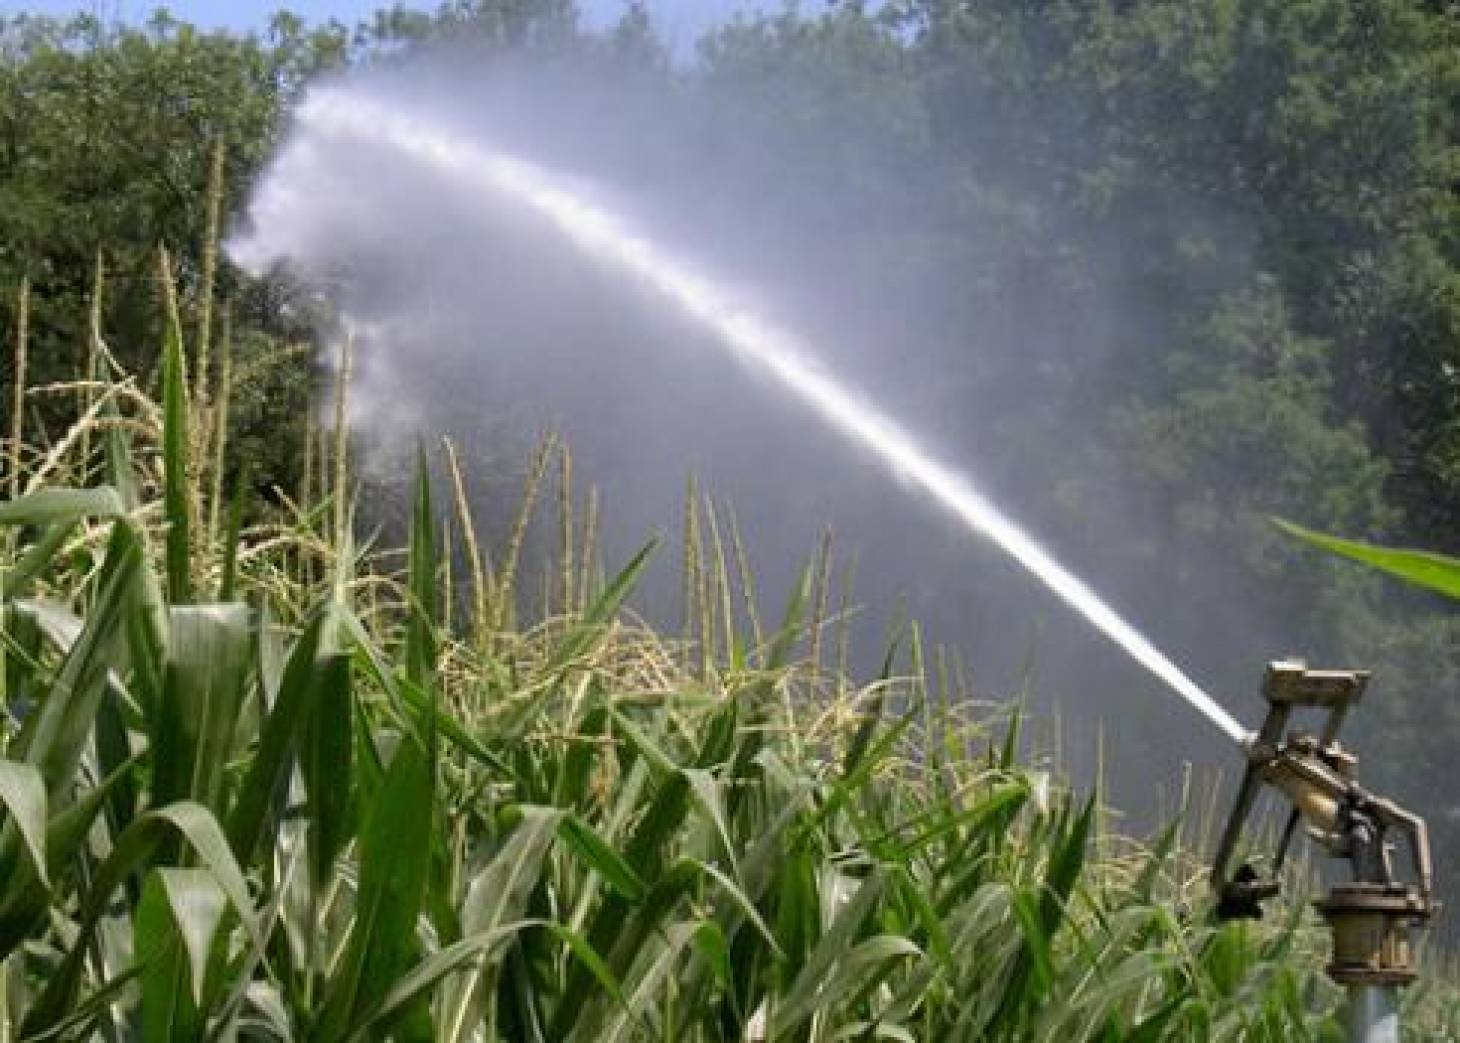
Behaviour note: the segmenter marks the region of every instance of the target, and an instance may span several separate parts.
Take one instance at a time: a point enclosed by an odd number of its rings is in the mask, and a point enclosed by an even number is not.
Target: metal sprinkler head
[[[1212,875],[1219,918],[1260,917],[1262,902],[1280,892],[1280,873],[1299,820],[1305,820],[1309,836],[1331,857],[1350,863],[1352,882],[1336,884],[1316,905],[1329,924],[1334,942],[1329,974],[1337,983],[1352,987],[1405,985],[1416,977],[1415,936],[1439,908],[1432,895],[1432,868],[1426,823],[1419,817],[1363,788],[1356,780],[1357,758],[1338,743],[1337,734],[1349,711],[1360,700],[1370,676],[1366,671],[1309,670],[1301,661],[1275,661],[1267,667],[1262,690],[1269,709],[1261,728],[1246,745],[1247,763],[1233,811],[1220,840]],[[1259,791],[1265,784],[1274,788],[1293,805],[1266,877],[1247,863],[1228,871]],[[1288,728],[1295,711],[1316,710],[1324,714],[1318,734]],[[1402,844],[1408,853],[1405,866],[1396,868],[1396,850]]]

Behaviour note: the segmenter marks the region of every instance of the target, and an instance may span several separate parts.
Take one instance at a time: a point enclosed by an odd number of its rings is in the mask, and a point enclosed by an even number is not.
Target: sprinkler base
[[[1328,896],[1314,904],[1328,922],[1333,938],[1333,956],[1327,972],[1336,983],[1348,986],[1394,986],[1410,984],[1418,976],[1414,936],[1433,911],[1431,903],[1414,888],[1403,884],[1349,883],[1334,885]]]

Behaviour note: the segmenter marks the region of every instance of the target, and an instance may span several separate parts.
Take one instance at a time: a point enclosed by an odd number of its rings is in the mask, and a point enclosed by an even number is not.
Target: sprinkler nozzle
[[[1432,895],[1433,873],[1426,824],[1417,816],[1361,787],[1356,778],[1357,758],[1339,743],[1336,736],[1348,712],[1361,696],[1371,675],[1365,671],[1308,670],[1300,661],[1277,661],[1268,666],[1262,687],[1269,709],[1262,727],[1244,746],[1247,762],[1238,796],[1214,860],[1212,879],[1219,919],[1261,916],[1261,902],[1279,893],[1281,869],[1299,820],[1306,821],[1309,835],[1331,856],[1349,862],[1354,882],[1336,885],[1318,906],[1334,933],[1334,959],[1329,969],[1334,980],[1344,984],[1404,983],[1415,977],[1412,936],[1439,908]],[[1261,786],[1268,785],[1288,799],[1292,806],[1267,878],[1246,862],[1229,875],[1228,870]],[[1319,734],[1287,729],[1294,711],[1302,709],[1320,710],[1326,713]],[[1396,838],[1404,840],[1409,853],[1408,880],[1395,867]]]

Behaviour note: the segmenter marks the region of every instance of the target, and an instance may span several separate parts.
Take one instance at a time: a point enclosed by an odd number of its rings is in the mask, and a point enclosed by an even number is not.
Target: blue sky
[[[173,0],[165,5],[177,16],[210,27],[258,28],[266,23],[269,13],[283,6],[315,22],[334,17],[351,24],[382,6],[389,6],[391,0],[204,0]],[[672,41],[681,45],[703,27],[738,10],[770,6],[765,0],[651,0],[650,8],[660,26]],[[78,10],[98,12],[108,17],[140,22],[158,5],[157,0],[0,0],[0,13],[23,13],[68,14]],[[626,0],[580,0],[583,9],[594,21],[612,20],[626,7]],[[407,0],[407,6],[429,8],[436,6],[435,0]]]

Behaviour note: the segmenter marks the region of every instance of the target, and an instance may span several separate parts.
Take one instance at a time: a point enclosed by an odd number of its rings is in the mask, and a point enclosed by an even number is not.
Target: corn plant
[[[668,639],[636,620],[627,605],[656,545],[602,576],[589,520],[578,526],[562,447],[541,453],[497,567],[478,541],[463,477],[451,455],[454,540],[448,541],[423,458],[404,560],[354,546],[341,431],[332,483],[286,517],[250,527],[198,451],[213,408],[190,388],[178,305],[170,299],[158,404],[113,368],[80,422],[31,468],[21,494],[2,505],[4,745],[0,766],[0,1035],[7,1039],[287,1040],[1024,1040],[1316,1040],[1333,1038],[1337,991],[1322,978],[1321,936],[1301,903],[1269,923],[1221,925],[1211,920],[1200,861],[1170,828],[1146,845],[1105,833],[1097,804],[1023,762],[1020,716],[980,716],[928,676],[915,627],[892,642],[879,675],[863,685],[820,665],[830,610],[828,539],[775,623],[760,608],[734,522],[691,495],[685,519],[685,635]],[[554,460],[560,462],[560,548],[538,619],[514,589],[529,516]],[[1416,1023],[1453,1033],[1453,988],[1439,977],[1416,992]],[[65,483],[100,470],[103,484]]]

